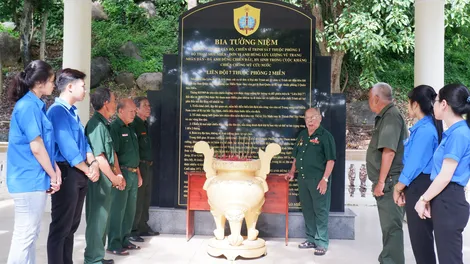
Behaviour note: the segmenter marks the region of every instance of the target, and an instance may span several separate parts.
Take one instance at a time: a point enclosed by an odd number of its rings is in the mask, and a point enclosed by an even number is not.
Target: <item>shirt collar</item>
[[[46,107],[45,103],[33,93],[30,90],[25,96],[30,99],[37,104],[37,105],[41,110],[45,111],[45,107]]]
[[[121,127],[128,127],[133,123],[130,123],[127,125],[122,121],[123,120],[118,117],[120,116],[117,116],[116,121]]]
[[[389,104],[383,108],[377,116],[380,117],[381,117],[391,108],[395,106],[393,105],[395,104],[391,103]]]
[[[323,135],[324,129],[321,125],[320,125],[310,137],[315,136],[319,136]],[[307,137],[308,135],[308,128],[307,130]]]
[[[141,123],[145,123],[147,121],[142,119],[137,115],[136,115],[134,120],[137,122]]]
[[[466,124],[466,120],[463,120],[455,123],[450,127],[443,133],[445,136],[449,136],[453,131],[460,127],[468,125]]]
[[[421,119],[414,125],[409,129],[412,132],[419,128],[420,127],[431,122],[432,122],[432,117],[428,115],[429,116],[425,116]]]
[[[108,125],[110,124],[109,120],[105,118],[102,114],[97,111],[95,111],[93,115],[94,116],[100,120],[105,124]]]
[[[78,108],[75,107],[77,106],[71,105],[64,100],[59,97],[56,97],[55,100],[55,102],[63,105],[64,106],[70,111],[70,110],[74,111]]]

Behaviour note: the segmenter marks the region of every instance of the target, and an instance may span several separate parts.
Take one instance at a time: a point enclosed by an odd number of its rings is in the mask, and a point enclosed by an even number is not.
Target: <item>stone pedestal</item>
[[[163,234],[177,234],[186,235],[186,209],[163,208],[151,207],[149,224],[153,230],[158,231]],[[346,208],[345,212],[330,212],[328,228],[330,239],[355,240],[355,219],[356,215],[351,209]],[[285,236],[285,219],[284,215],[263,213],[258,217],[257,228],[259,231],[259,236],[266,239],[275,237],[282,238]],[[213,236],[213,232],[215,228],[213,217],[209,211],[195,211],[195,235]],[[301,212],[289,212],[289,238],[306,238],[304,220]],[[246,235],[246,228],[244,225],[240,234]],[[225,228],[225,233],[229,234],[228,223]]]
[[[267,254],[267,249],[265,244],[265,240],[259,238],[255,240],[251,241],[246,239],[246,236],[242,245],[235,247],[230,245],[227,238],[223,240],[219,240],[212,238],[209,242],[207,251],[210,256],[218,257],[224,255],[229,261],[233,261],[239,256],[245,258],[256,258]]]

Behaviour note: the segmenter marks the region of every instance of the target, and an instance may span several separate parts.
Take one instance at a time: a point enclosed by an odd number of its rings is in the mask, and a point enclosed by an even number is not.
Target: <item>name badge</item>
[[[127,134],[122,134],[123,137],[127,137],[129,135]]]
[[[146,135],[147,133],[146,132],[142,132],[141,135]]]

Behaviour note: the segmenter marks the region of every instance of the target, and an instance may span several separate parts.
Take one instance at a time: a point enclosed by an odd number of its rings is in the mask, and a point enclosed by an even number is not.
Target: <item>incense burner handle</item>
[[[266,147],[266,151],[261,150],[260,148],[258,153],[261,164],[261,169],[256,172],[256,176],[261,178],[265,180],[270,171],[270,166],[271,160],[274,156],[278,155],[281,151],[281,148],[279,144],[275,143],[271,143]]]
[[[193,149],[196,153],[203,154],[204,156],[204,163],[203,168],[206,174],[206,178],[211,178],[216,176],[216,172],[213,167],[213,162],[214,158],[213,157],[214,153],[214,149],[210,147],[208,143],[204,141],[200,141],[195,144]]]

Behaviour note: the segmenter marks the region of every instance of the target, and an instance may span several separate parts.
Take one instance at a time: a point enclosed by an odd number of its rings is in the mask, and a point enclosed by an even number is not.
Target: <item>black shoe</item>
[[[304,249],[311,248],[315,248],[318,246],[315,243],[307,241],[304,242],[298,245],[299,248]]]
[[[112,259],[108,259],[110,260],[103,259],[101,262],[104,264],[114,264],[114,260]]]
[[[144,239],[141,237],[137,235],[133,235],[135,236],[130,236],[129,239],[130,241],[137,242],[144,242]]]
[[[140,236],[156,236],[161,235],[159,234],[161,233],[157,232],[151,230],[149,231],[140,233]]]

